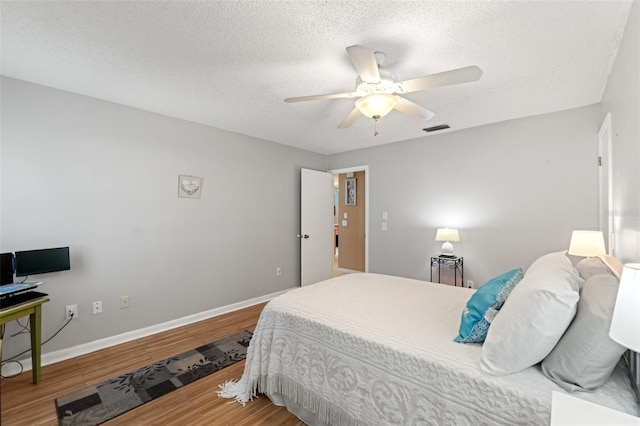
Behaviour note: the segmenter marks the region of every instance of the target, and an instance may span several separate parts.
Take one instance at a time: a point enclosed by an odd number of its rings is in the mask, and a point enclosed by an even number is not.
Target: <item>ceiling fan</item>
[[[383,65],[386,55],[381,52],[376,52],[364,46],[354,45],[346,48],[352,63],[358,74],[355,91],[338,93],[287,98],[284,102],[296,102],[327,99],[350,98],[358,98],[355,103],[355,107],[339,125],[340,129],[349,127],[359,118],[364,115],[377,120],[386,115],[393,109],[405,114],[425,120],[432,118],[435,113],[399,95],[444,86],[477,81],[482,75],[482,70],[476,66],[470,66],[447,71],[398,82],[395,73],[379,68]]]

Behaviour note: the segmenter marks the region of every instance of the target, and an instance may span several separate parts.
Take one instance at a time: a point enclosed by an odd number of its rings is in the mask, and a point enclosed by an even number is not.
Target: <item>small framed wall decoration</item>
[[[202,185],[202,177],[197,177],[185,175],[180,175],[178,185],[178,197],[185,198],[195,198],[199,199],[201,197]]]
[[[350,206],[356,206],[356,178],[346,178],[345,183],[345,205]]]

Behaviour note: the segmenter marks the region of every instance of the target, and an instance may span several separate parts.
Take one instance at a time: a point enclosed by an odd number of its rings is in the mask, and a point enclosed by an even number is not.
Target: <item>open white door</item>
[[[331,278],[333,273],[333,255],[334,235],[333,212],[334,205],[333,192],[333,174],[307,169],[301,169],[301,231],[299,235],[301,243],[301,286],[311,284]]]

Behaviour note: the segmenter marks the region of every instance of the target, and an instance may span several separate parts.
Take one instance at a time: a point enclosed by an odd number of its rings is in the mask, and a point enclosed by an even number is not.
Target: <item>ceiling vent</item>
[[[422,129],[427,133],[437,131],[448,129],[451,127],[447,124],[443,124],[435,126],[434,126]]]

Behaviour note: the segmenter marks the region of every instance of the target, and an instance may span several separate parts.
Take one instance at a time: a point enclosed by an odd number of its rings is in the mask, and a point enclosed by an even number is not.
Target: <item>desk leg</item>
[[[34,313],[30,314],[31,334],[31,345],[32,367],[32,380],[34,384],[39,384],[41,373],[41,312],[42,306],[40,304],[34,307]]]

